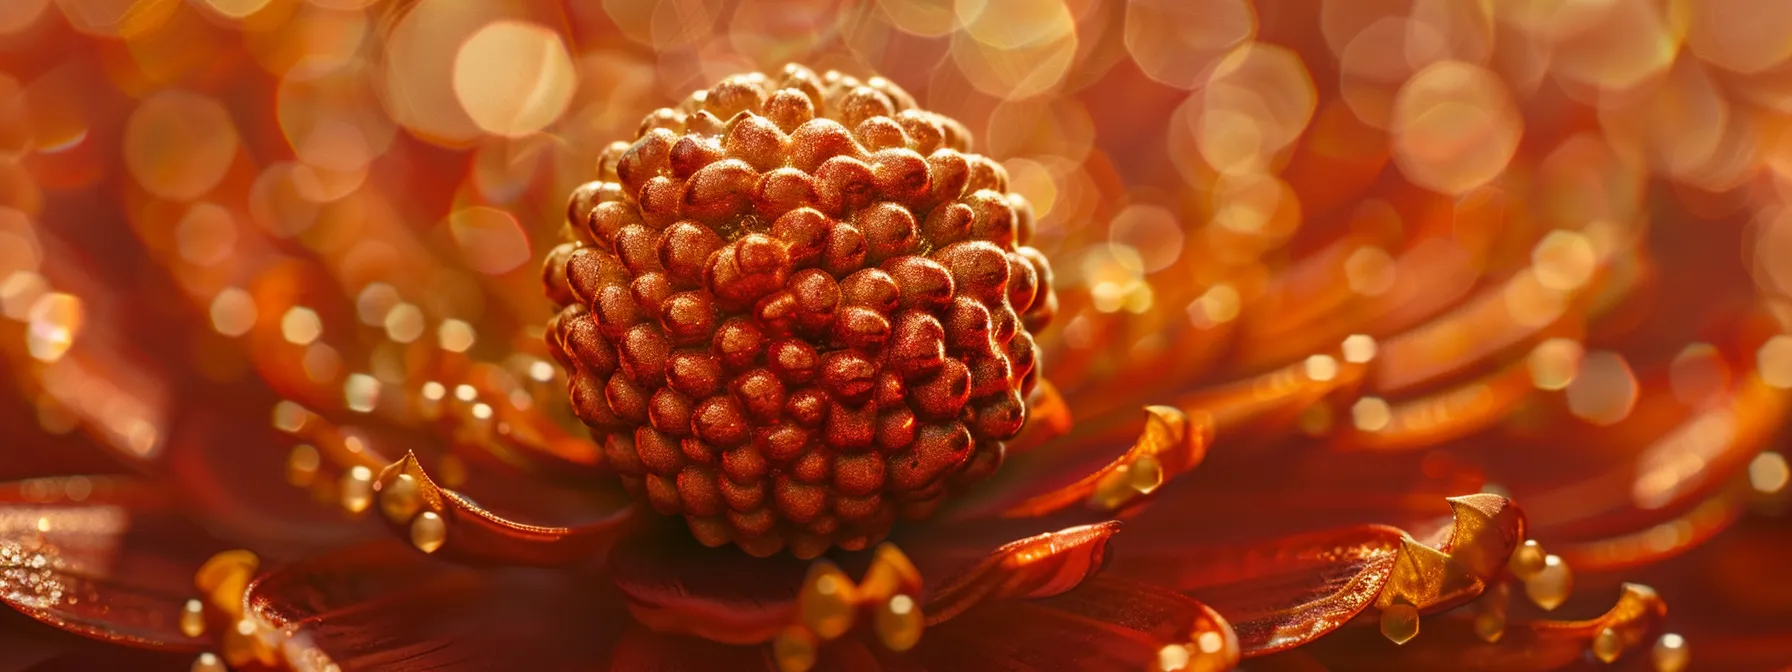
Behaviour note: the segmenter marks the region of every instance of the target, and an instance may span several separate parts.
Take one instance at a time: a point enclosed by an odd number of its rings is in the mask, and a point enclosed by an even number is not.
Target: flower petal
[[[610,575],[638,620],[660,632],[694,635],[738,645],[768,641],[796,619],[796,599],[810,564],[785,554],[756,559],[735,547],[707,548],[697,543],[679,524],[648,524],[643,531],[629,536],[612,551],[607,565]]]
[[[1607,612],[1590,619],[1575,621],[1543,620],[1509,624],[1497,642],[1489,643],[1477,637],[1472,626],[1464,619],[1439,619],[1416,638],[1397,647],[1370,630],[1354,632],[1349,636],[1317,644],[1313,654],[1333,669],[1418,670],[1448,669],[1493,672],[1523,672],[1561,669],[1584,659],[1590,649],[1609,647],[1608,652],[1621,657],[1633,657],[1651,644],[1666,615],[1666,605],[1652,588],[1637,584],[1625,584],[1616,603]]]
[[[30,617],[60,629],[109,642],[147,648],[192,651],[206,646],[207,640],[182,633],[177,624],[183,605],[194,594],[193,577],[218,542],[169,514],[167,500],[133,480],[100,477],[73,477],[20,482],[0,487],[0,600]]]
[[[625,530],[637,509],[627,503],[599,509],[593,519],[567,526],[543,526],[518,522],[482,507],[457,492],[441,487],[424,471],[414,455],[409,455],[384,469],[377,482],[381,510],[391,522],[419,548],[443,557],[474,563],[556,566],[583,562],[602,555]]]
[[[1038,598],[1061,594],[1074,588],[1101,569],[1106,558],[1108,540],[1121,528],[1118,521],[1074,527],[1015,541],[1001,547],[970,570],[954,577],[928,591],[923,610],[930,624],[946,621],[979,603],[1014,598]]]
[[[1167,647],[1178,647],[1191,657],[1202,657],[1208,666],[1191,666],[1187,669],[1231,669],[1239,657],[1238,643],[1225,619],[1207,606],[1179,594],[1101,575],[1059,596],[1035,600],[1010,600],[987,603],[960,618],[929,628],[918,647],[904,656],[930,672],[1006,669],[1142,670],[1158,662]]]
[[[1085,502],[1100,510],[1109,511],[1117,509],[1155,491],[1165,483],[1198,465],[1205,456],[1213,431],[1210,417],[1202,413],[1192,418],[1174,407],[1153,406],[1147,408],[1146,426],[1134,444],[1122,455],[1072,484],[1034,496],[1006,507],[999,515],[1014,518],[1028,518],[1042,516]]]
[[[1190,595],[1214,607],[1234,624],[1246,657],[1298,647],[1338,628],[1371,606],[1400,599],[1429,612],[1447,608],[1479,593],[1503,568],[1503,562],[1523,536],[1523,516],[1503,498],[1485,494],[1451,499],[1454,519],[1427,536],[1433,545],[1424,545],[1399,528],[1379,525],[1360,525],[1272,539],[1207,545],[1164,534],[1121,537],[1110,571],[1116,575],[1147,582]]]
[[[266,630],[284,638],[280,648],[289,663],[301,669],[316,669],[331,661],[343,669],[581,669],[608,658],[628,620],[620,602],[597,577],[572,571],[523,568],[475,569],[437,560],[392,543],[384,542],[280,567],[254,580],[245,596],[247,614]]]

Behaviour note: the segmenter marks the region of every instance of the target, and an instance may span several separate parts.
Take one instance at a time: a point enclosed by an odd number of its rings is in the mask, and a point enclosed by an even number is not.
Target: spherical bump
[[[758,368],[746,372],[737,377],[732,385],[732,392],[751,418],[760,423],[771,423],[776,421],[781,413],[785,402],[785,386],[778,376],[766,368]]]
[[[760,329],[747,319],[736,317],[727,319],[717,328],[712,346],[726,369],[733,371],[743,370],[755,366],[764,350],[766,340]]]
[[[883,497],[873,493],[868,493],[862,496],[837,496],[832,504],[835,516],[844,523],[854,523],[872,520],[878,517],[884,508]],[[838,542],[844,550],[859,550],[869,544],[869,538],[863,535],[857,535],[859,549],[850,548],[848,539]],[[879,481],[881,485],[881,463]],[[880,530],[877,536],[883,536]]]
[[[888,338],[890,330],[889,321],[880,313],[872,309],[856,306],[852,306],[842,310],[837,320],[835,337],[848,347],[862,352],[873,353],[880,351]]]
[[[644,312],[640,310],[630,291],[619,286],[608,286],[599,291],[592,303],[601,333],[613,338],[620,338],[622,334],[645,319]]]
[[[855,158],[864,154],[863,149],[856,143],[847,127],[835,120],[824,118],[815,118],[799,126],[791,132],[791,142],[789,165],[804,172],[814,174],[825,162],[837,157]]]
[[[795,460],[791,462],[787,471],[791,476],[804,483],[821,483],[828,480],[831,474],[832,466],[831,458],[828,451],[820,449],[812,449],[798,456]]]
[[[942,147],[945,132],[932,113],[913,109],[906,109],[895,114],[895,119],[903,128],[917,151],[921,154],[930,154]]]
[[[768,459],[782,463],[794,459],[805,451],[809,447],[810,433],[802,427],[788,424],[783,424],[764,430],[755,438],[756,444],[762,454]],[[825,400],[819,402],[825,405]]]
[[[723,159],[707,165],[690,176],[682,196],[681,213],[686,216],[715,223],[728,217],[745,212],[759,189],[760,175],[753,167],[740,159]]]
[[[863,234],[853,225],[841,223],[830,229],[820,261],[820,268],[837,277],[842,277],[864,266],[868,251],[868,245]]]
[[[970,166],[963,156],[956,151],[949,149],[942,149],[929,154],[927,158],[930,185],[929,198],[931,202],[942,203],[953,201],[961,197],[969,180]]]
[[[752,507],[741,508],[726,514],[730,524],[740,536],[757,537],[770,533],[776,527],[777,519],[773,511],[756,505]],[[754,488],[759,493],[755,499],[763,501],[763,486]],[[782,544],[778,543],[773,546],[771,551],[763,554],[754,554],[762,557],[776,551]],[[724,496],[727,497],[727,487],[724,483]]]
[[[987,478],[998,470],[1005,457],[1005,443],[994,440],[983,440],[976,443],[970,457],[962,468],[952,476],[951,480],[960,485],[972,483]]]
[[[882,149],[873,154],[870,161],[878,191],[887,198],[912,205],[919,204],[928,196],[930,188],[930,169],[926,159],[917,152],[904,148]]]
[[[813,206],[817,199],[814,177],[795,168],[774,168],[762,176],[754,199],[756,214],[763,219],[773,220],[793,210]]]
[[[790,142],[789,137],[771,120],[758,116],[745,116],[734,123],[724,143],[727,155],[745,162],[758,171],[769,171],[781,165]]]
[[[678,439],[647,427],[642,427],[636,430],[634,437],[634,446],[643,467],[651,473],[662,476],[675,476],[684,465],[685,459]]]
[[[916,490],[936,482],[963,464],[970,456],[973,443],[969,433],[960,423],[948,422],[922,426],[911,449],[889,456],[888,479],[895,490]]]
[[[566,220],[569,225],[575,228],[582,228],[595,208],[601,201],[599,194],[604,183],[599,180],[582,184],[575,188],[569,196],[566,211]]]
[[[788,211],[776,219],[770,228],[770,235],[785,244],[788,257],[793,268],[804,268],[816,264],[824,252],[829,232],[835,225],[827,216],[812,208],[803,207]]]
[[[862,354],[850,351],[833,351],[821,356],[820,383],[831,395],[844,402],[855,404],[862,403],[870,397],[877,369],[875,363]]]
[[[624,336],[619,348],[620,359],[623,369],[635,383],[644,387],[657,387],[664,384],[664,372],[666,360],[670,354],[670,344],[656,325],[641,324],[629,329]]]
[[[833,472],[834,488],[837,493],[850,496],[861,496],[870,495],[883,488],[885,476],[885,462],[883,457],[875,453],[862,453],[851,455],[843,455],[835,459]]]
[[[671,148],[678,140],[678,136],[670,130],[659,128],[648,132],[640,138],[618,159],[616,170],[625,191],[637,197],[648,180],[659,175],[668,168]]]
[[[659,108],[645,116],[637,132],[638,139],[658,129],[682,131],[684,126],[683,120],[678,111],[668,108]]]
[[[1007,357],[998,354],[987,353],[971,356],[966,362],[971,374],[970,397],[981,398],[990,395],[1002,393],[1010,388],[1011,371]]]
[[[849,221],[864,234],[867,245],[867,258],[870,263],[879,263],[894,256],[910,254],[916,250],[919,243],[917,222],[908,209],[896,203],[886,201],[874,204],[855,213]]]
[[[689,112],[685,120],[685,130],[690,134],[702,136],[719,136],[725,132],[726,125],[720,118],[706,110],[699,109]]]
[[[844,279],[840,285],[843,304],[850,306],[865,307],[877,313],[888,313],[896,308],[901,290],[892,276],[881,269],[870,268],[855,272]]]
[[[927,419],[948,419],[956,417],[970,398],[971,376],[969,368],[956,359],[946,359],[932,377],[911,385],[910,405],[920,417]]]
[[[663,302],[659,317],[661,327],[674,344],[685,345],[707,341],[713,332],[716,321],[716,311],[708,293],[691,291],[674,294]]]
[[[604,395],[607,404],[616,417],[622,420],[634,423],[641,423],[647,421],[648,395],[633,383],[624,372],[618,371],[609,378],[605,386]]]
[[[972,429],[973,435],[980,440],[1006,440],[1012,438],[1018,434],[1026,419],[1027,413],[1025,403],[1019,392],[1011,390],[1004,393],[993,395],[985,399],[980,399]]]
[[[944,245],[963,240],[969,235],[974,218],[974,214],[970,207],[962,203],[953,203],[933,209],[927,216],[922,226],[922,234],[935,245]]]
[[[650,229],[662,229],[679,218],[681,201],[684,195],[684,182],[665,176],[658,176],[649,179],[639,192],[638,201],[642,220]]]
[[[814,170],[817,208],[837,218],[870,204],[876,194],[875,176],[870,166],[860,159],[850,156],[836,156],[827,160]]]
[[[1019,245],[1025,245],[1030,244],[1036,232],[1036,216],[1030,203],[1022,194],[1010,193],[1005,196],[1015,218],[1015,242]]]
[[[950,302],[955,290],[950,272],[937,262],[922,256],[906,255],[889,259],[882,264],[881,268],[892,277],[899,289],[898,306],[905,309],[934,310]]]
[[[630,142],[618,140],[612,142],[601,151],[598,159],[597,172],[599,179],[615,182],[619,180],[618,173],[618,166],[621,158],[632,146]]]
[[[551,249],[544,262],[542,276],[543,283],[550,300],[561,306],[573,303],[579,299],[572,290],[566,274],[568,261],[574,252],[579,249],[579,244],[568,242]]]
[[[685,436],[690,433],[692,404],[689,398],[669,388],[662,388],[653,393],[649,401],[648,416],[650,424],[655,430],[670,436]]]
[[[659,314],[663,310],[665,301],[675,292],[666,273],[659,271],[652,271],[636,277],[629,287],[631,297],[640,311],[647,314]]]
[[[904,405],[882,413],[879,417],[874,441],[881,452],[890,453],[908,447],[914,440],[918,426],[915,414]]]
[[[966,184],[966,192],[974,194],[979,191],[988,190],[995,192],[1003,192],[1007,190],[1008,177],[1005,168],[993,160],[979,155],[972,155],[968,157],[969,169],[969,174]]]
[[[957,294],[971,296],[986,301],[998,301],[1005,298],[1009,274],[1008,260],[1002,249],[990,243],[982,241],[967,241],[950,245],[934,253],[933,258],[947,268],[953,277]]]
[[[735,481],[731,478],[723,478],[718,483],[718,489],[730,509],[736,512],[753,512],[760,509],[764,503],[766,486],[764,480],[757,479],[744,483]],[[762,515],[751,518],[751,520],[763,520],[764,528],[760,529],[759,525],[753,525],[751,529],[745,529],[737,523],[736,528],[744,533],[762,534],[775,524],[775,519],[767,510]]]
[[[873,447],[877,425],[877,409],[875,404],[848,405],[836,402],[831,406],[822,436],[828,448],[838,452],[854,452],[866,450]]]
[[[599,204],[593,208],[584,224],[591,238],[600,249],[613,250],[617,233],[626,226],[644,224],[635,206],[622,202],[606,202]]]
[[[673,515],[680,512],[681,501],[678,491],[675,477],[659,475],[647,475],[643,483],[650,506],[658,512],[665,515]]]
[[[975,300],[964,296],[959,296],[954,299],[942,316],[947,338],[947,347],[954,352],[974,352],[988,349],[992,320],[989,309]]]
[[[685,135],[672,145],[669,157],[669,164],[673,177],[688,180],[701,169],[714,163],[725,156],[725,152],[717,139],[694,135]]]
[[[682,455],[691,463],[706,465],[714,465],[719,463],[722,454],[718,447],[695,437],[686,436],[679,440],[679,448]]]
[[[749,304],[783,286],[790,273],[789,258],[783,243],[772,237],[755,233],[746,235],[728,245],[711,257],[704,275],[704,283],[719,299],[738,306]]]
[[[766,118],[772,122],[785,133],[790,133],[807,122],[814,118],[814,106],[809,96],[798,90],[792,89],[782,89],[772,94],[765,102],[763,112]]]
[[[621,474],[639,476],[645,472],[645,467],[636,448],[632,435],[620,432],[608,432],[601,442],[606,463]]]
[[[661,260],[656,253],[660,237],[643,225],[629,225],[617,231],[614,243],[617,257],[631,276],[659,270],[662,265]]]
[[[793,339],[783,339],[772,344],[768,350],[768,364],[771,370],[786,383],[792,385],[803,385],[813,380],[819,361],[819,356],[813,346],[801,340]]]
[[[705,398],[714,394],[721,389],[723,374],[718,360],[715,356],[701,352],[676,352],[669,356],[666,370],[667,382],[671,388],[693,399]]]
[[[768,471],[769,467],[766,458],[756,446],[746,445],[729,449],[723,452],[721,464],[723,473],[728,479],[741,484],[759,483]]]
[[[725,505],[717,484],[715,474],[705,467],[689,466],[679,472],[676,481],[683,513],[700,516],[714,516],[722,513]]]
[[[749,75],[737,75],[728,77],[709,88],[703,102],[704,109],[722,119],[727,119],[741,112],[759,113],[765,102],[766,95],[763,86],[764,76],[757,73]]]
[[[799,482],[787,476],[777,476],[774,482],[773,500],[778,510],[787,520],[800,524],[812,521],[827,508],[827,495],[825,487]]]
[[[1014,212],[1007,199],[1001,192],[981,190],[961,202],[970,207],[973,216],[970,232],[971,237],[977,240],[989,242],[1004,250],[1013,250],[1016,236],[1016,218]]]
[[[572,377],[568,384],[569,393],[574,411],[582,421],[589,425],[602,428],[609,423],[598,422],[599,419],[613,419],[614,414],[604,396],[604,385],[598,377],[581,374]]]
[[[573,318],[565,336],[564,345],[565,351],[574,357],[580,368],[594,376],[604,377],[615,371],[618,363],[615,347],[598,330],[593,317],[587,313]]]
[[[750,428],[740,404],[733,397],[717,395],[701,401],[691,414],[691,424],[697,436],[705,442],[723,448],[738,446],[746,442],[750,436]]]
[[[801,327],[812,332],[822,332],[832,325],[841,297],[840,287],[829,273],[816,269],[807,269],[795,273],[789,282],[789,288],[796,302],[798,312],[796,320]]]
[[[1015,310],[1024,313],[1032,306],[1038,289],[1038,276],[1031,262],[1017,253],[1009,253],[1009,279],[1007,297],[1008,304]]]
[[[786,402],[785,415],[805,427],[813,428],[820,427],[827,417],[829,406],[827,393],[816,387],[807,387],[792,393]]]
[[[591,248],[578,248],[569,252],[565,259],[565,275],[568,287],[577,297],[587,303],[592,302],[602,288],[626,283],[630,275],[628,269],[612,254]]]
[[[847,127],[856,127],[872,117],[889,117],[896,113],[894,105],[884,93],[868,87],[860,86],[848,91],[839,102],[840,116]]]
[[[888,117],[880,116],[868,118],[854,127],[854,134],[858,141],[868,150],[874,152],[887,149],[907,147],[908,141],[905,132],[895,120]]]

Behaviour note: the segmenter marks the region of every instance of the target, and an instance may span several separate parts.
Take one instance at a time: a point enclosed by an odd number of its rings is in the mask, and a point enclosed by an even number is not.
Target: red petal
[[[783,553],[767,558],[754,558],[734,547],[706,548],[695,542],[676,520],[627,537],[612,551],[607,566],[612,579],[627,599],[637,619],[663,632],[695,635],[719,641],[741,644],[769,641],[796,617],[795,601],[810,564]]]
[[[482,507],[455,491],[439,487],[422,468],[413,454],[389,466],[379,477],[378,488],[384,498],[393,483],[406,475],[414,481],[423,511],[437,514],[445,524],[445,538],[434,552],[445,558],[477,563],[553,566],[583,562],[602,555],[625,530],[636,509],[632,506],[619,503],[591,514],[581,523],[563,526],[544,526],[518,522]],[[398,521],[388,517],[400,533],[416,541],[415,515]]]
[[[287,635],[282,651],[291,662],[315,664],[320,655],[346,669],[581,669],[608,658],[629,619],[620,602],[596,576],[568,571],[519,568],[474,569],[440,561],[388,542],[280,567],[251,583],[246,596],[247,613],[270,630]]]
[[[74,477],[9,484],[0,488],[0,601],[35,619],[64,630],[117,644],[172,650],[199,650],[208,641],[183,634],[176,625],[185,601],[194,595],[193,574],[219,546],[214,540],[170,515],[164,499],[134,481],[99,477]]]
[[[1036,598],[1056,595],[1072,589],[1100,570],[1106,557],[1108,540],[1120,529],[1120,522],[1110,522],[1081,526],[1019,540],[1002,546],[975,567],[944,582],[936,589],[929,590],[923,609],[930,623],[938,623],[952,618],[979,603],[1017,598]]]
[[[687,670],[709,672],[759,672],[773,670],[765,647],[733,646],[695,637],[662,634],[637,626],[628,629],[622,636],[607,668],[593,660],[581,666],[585,669],[607,669],[612,672],[678,672]]]
[[[1140,670],[1157,661],[1159,652],[1167,646],[1193,643],[1209,645],[1215,665],[1209,669],[1230,669],[1237,661],[1238,647],[1224,618],[1199,602],[1171,592],[1104,576],[1091,579],[1076,589],[1049,599],[993,601],[949,622],[928,628],[919,646],[905,656],[930,672],[1009,669]]]
[[[1369,628],[1317,644],[1313,654],[1334,670],[1431,670],[1444,669],[1493,672],[1538,672],[1561,669],[1584,659],[1597,636],[1608,627],[1624,635],[1624,656],[1631,659],[1643,657],[1666,614],[1666,605],[1654,591],[1646,586],[1627,584],[1615,606],[1595,618],[1577,621],[1538,621],[1509,624],[1498,642],[1488,644],[1477,637],[1468,619],[1439,619],[1425,625],[1419,636],[1403,645],[1394,645]]]

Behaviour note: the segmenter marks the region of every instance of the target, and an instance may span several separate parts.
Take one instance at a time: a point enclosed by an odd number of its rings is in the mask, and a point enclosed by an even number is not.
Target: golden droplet
[[[878,609],[875,616],[874,627],[879,638],[888,649],[899,652],[908,650],[917,644],[922,634],[925,623],[920,605],[907,595],[899,594],[884,602]]]
[[[379,496],[381,509],[385,516],[392,522],[402,524],[409,521],[417,515],[422,506],[421,492],[417,479],[409,473],[402,473],[381,487]]]
[[[836,638],[848,631],[853,626],[857,601],[856,588],[849,578],[834,564],[824,560],[813,564],[798,599],[799,619],[813,634],[827,640]]]
[[[1535,576],[1544,569],[1545,560],[1547,555],[1539,543],[1534,540],[1527,540],[1521,545],[1515,549],[1509,563],[1509,567],[1512,573],[1521,580],[1527,580]]]
[[[1685,640],[1681,635],[1674,633],[1666,633],[1659,638],[1652,649],[1652,662],[1656,672],[1681,672],[1689,666],[1690,660],[1690,652]]]
[[[1610,627],[1605,627],[1597,634],[1592,643],[1591,648],[1594,655],[1603,662],[1609,664],[1614,662],[1623,654],[1624,646],[1622,639],[1617,631]]]
[[[297,487],[308,487],[314,482],[321,464],[321,456],[314,446],[306,444],[301,444],[294,447],[288,457],[286,474],[288,482]]]
[[[1136,492],[1142,495],[1149,495],[1162,485],[1164,478],[1162,466],[1158,459],[1154,456],[1149,454],[1143,454],[1131,463],[1128,476],[1128,486]]]
[[[1503,636],[1507,623],[1507,618],[1505,614],[1498,611],[1488,610],[1477,614],[1474,623],[1475,634],[1482,640],[1489,643],[1497,643]]]
[[[179,620],[179,628],[184,635],[196,638],[202,636],[205,631],[205,625],[203,603],[197,599],[188,599],[183,606]]]
[[[903,593],[919,592],[922,586],[922,578],[920,572],[899,548],[894,543],[884,542],[876,548],[872,561],[859,586],[859,594],[863,600],[885,599]]]
[[[1420,615],[1416,606],[1404,603],[1396,603],[1382,610],[1380,624],[1382,634],[1394,643],[1403,645],[1418,635],[1420,626]]]
[[[372,482],[374,477],[371,469],[362,465],[356,465],[345,472],[341,479],[339,503],[347,511],[354,514],[360,514],[370,508],[373,498]]]
[[[818,643],[814,634],[800,626],[790,626],[783,630],[772,642],[773,655],[780,672],[806,672],[813,667],[816,661]]]
[[[414,546],[426,553],[433,553],[444,545],[446,538],[446,529],[445,520],[439,515],[432,511],[425,511],[411,520],[409,534]]]
[[[209,651],[201,654],[193,661],[191,668],[191,672],[227,672],[227,668],[219,657]]]
[[[1188,647],[1182,644],[1171,644],[1163,647],[1159,650],[1156,659],[1150,668],[1151,672],[1183,672],[1189,669],[1191,658],[1191,653]]]
[[[1558,555],[1547,555],[1542,569],[1533,576],[1525,580],[1527,594],[1533,602],[1546,610],[1552,610],[1564,603],[1572,591],[1572,575],[1568,566]]]
[[[240,618],[243,608],[243,596],[248,583],[259,567],[259,559],[253,552],[237,549],[218,553],[207,560],[195,574],[195,585],[215,608],[234,619]]]
[[[1130,465],[1120,465],[1100,478],[1090,496],[1087,506],[1098,511],[1111,511],[1119,508],[1137,496],[1137,491],[1131,487]]]

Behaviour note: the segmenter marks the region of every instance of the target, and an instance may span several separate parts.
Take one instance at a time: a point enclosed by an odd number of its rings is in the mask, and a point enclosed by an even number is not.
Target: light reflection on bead
[[[874,627],[881,642],[892,651],[905,651],[916,645],[923,634],[924,620],[919,604],[907,595],[898,594],[892,597],[880,605],[874,618]]]
[[[190,668],[192,672],[227,672],[227,669],[223,661],[217,656],[209,651],[201,654],[194,660]]]
[[[354,514],[365,512],[372,504],[373,494],[372,485],[373,473],[367,466],[355,465],[342,475],[340,486],[340,505],[347,511]]]
[[[197,571],[194,578],[195,587],[201,591],[213,607],[231,618],[239,617],[243,608],[243,595],[249,582],[259,567],[259,558],[250,551],[237,549],[220,552],[208,559]]]
[[[816,661],[818,643],[814,634],[799,626],[791,626],[782,631],[772,642],[773,656],[780,672],[806,672],[813,667]]]
[[[31,357],[46,363],[55,363],[71,348],[82,328],[84,311],[81,300],[71,295],[59,292],[52,292],[41,296],[31,305],[28,314],[27,349]]]
[[[1547,554],[1536,540],[1527,540],[1514,550],[1509,566],[1513,574],[1522,580],[1527,580],[1535,576],[1543,570]]]
[[[1534,603],[1546,610],[1553,610],[1567,600],[1572,590],[1572,574],[1568,565],[1558,556],[1552,554],[1545,557],[1542,569],[1525,581],[1526,593]]]
[[[1382,634],[1396,644],[1404,644],[1416,637],[1420,627],[1420,616],[1416,606],[1404,603],[1396,603],[1382,610],[1380,624]]]
[[[425,511],[412,519],[409,529],[410,540],[415,547],[426,553],[433,553],[444,545],[446,540],[446,527],[445,520],[438,514],[432,511]]]
[[[1651,650],[1651,658],[1654,669],[1658,672],[1682,672],[1690,665],[1690,651],[1685,640],[1681,635],[1674,633],[1664,633],[1657,641]]]
[[[819,638],[831,640],[840,636],[852,628],[854,622],[856,598],[856,588],[845,574],[832,562],[820,561],[813,565],[798,599],[798,619]]]
[[[299,444],[293,448],[288,457],[286,473],[287,481],[292,485],[299,487],[308,487],[314,482],[321,466],[321,455],[313,446],[306,444]]]
[[[421,493],[417,479],[409,473],[402,473],[380,488],[379,496],[382,513],[392,522],[401,524],[411,520],[422,507]]]
[[[189,637],[197,638],[203,635],[205,631],[205,625],[203,603],[197,599],[189,599],[184,603],[179,620],[179,627],[182,633]]]
[[[1609,664],[1617,661],[1622,654],[1624,649],[1623,641],[1618,632],[1609,626],[1601,630],[1595,637],[1591,645],[1591,650],[1596,658],[1605,663]]]

